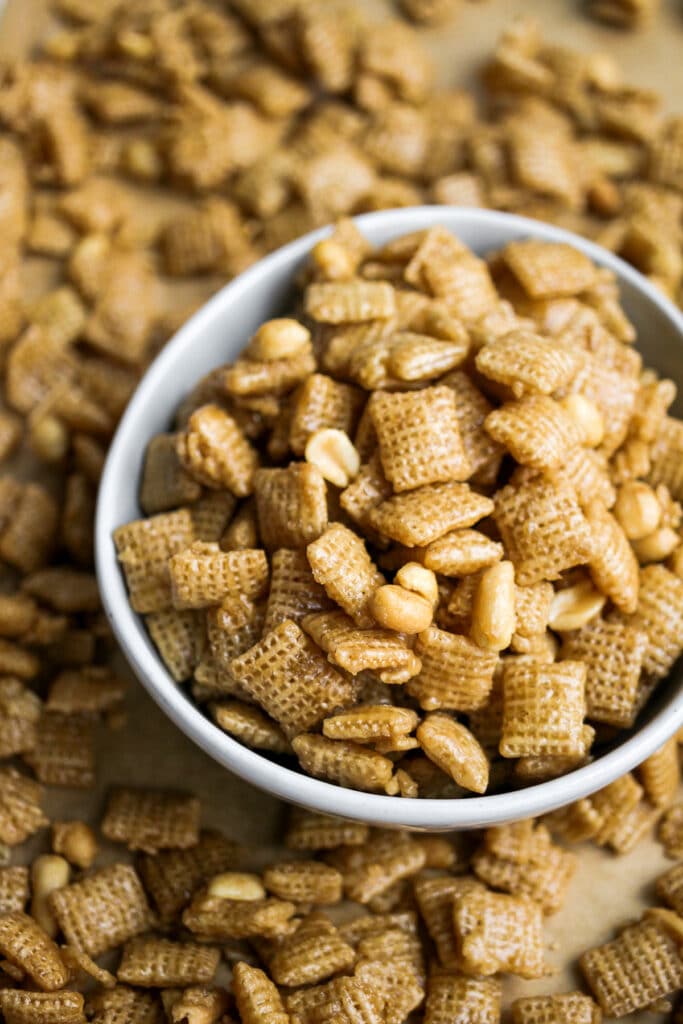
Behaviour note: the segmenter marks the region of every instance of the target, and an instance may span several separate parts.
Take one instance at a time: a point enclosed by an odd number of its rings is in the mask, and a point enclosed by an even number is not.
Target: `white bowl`
[[[171,678],[149,638],[142,620],[131,608],[111,537],[115,528],[140,516],[138,488],[146,445],[155,434],[167,430],[178,405],[199,378],[217,366],[234,359],[261,321],[289,311],[295,276],[314,244],[330,230],[321,228],[267,256],[217,293],[170,341],[143,378],[120,423],[109,452],[99,492],[96,523],[96,565],[104,608],[126,657],[142,683],[166,714],[211,757],[249,782],[285,800],[315,810],[384,826],[432,831],[477,828],[542,814],[595,792],[639,764],[683,725],[683,693],[681,664],[661,686],[634,730],[589,764],[559,778],[503,794],[459,799],[407,799],[362,793],[314,779],[279,764],[233,740],[210,721]],[[616,272],[625,309],[638,330],[638,345],[648,363],[663,375],[683,383],[683,314],[634,269],[605,250],[573,234],[533,220],[491,211],[442,207],[420,207],[362,215],[356,222],[374,245],[435,224],[443,224],[479,255],[497,249],[513,239],[528,237],[567,242],[586,253],[595,262]]]

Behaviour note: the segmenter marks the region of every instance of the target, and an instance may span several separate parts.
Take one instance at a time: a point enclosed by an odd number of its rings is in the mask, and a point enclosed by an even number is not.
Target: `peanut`
[[[344,431],[332,428],[321,428],[313,433],[306,444],[305,453],[306,461],[316,466],[327,481],[341,488],[345,488],[358,473],[360,468],[360,457],[355,447],[348,436]]]
[[[314,247],[311,254],[313,262],[324,278],[331,281],[348,279],[354,276],[356,262],[351,253],[338,242],[331,238],[320,240]]]
[[[29,438],[30,444],[37,457],[42,461],[50,463],[59,462],[67,453],[70,441],[69,432],[61,420],[50,414],[45,414],[29,421]]]
[[[257,331],[248,344],[245,354],[250,358],[261,361],[271,361],[289,358],[303,351],[310,343],[311,336],[309,330],[302,324],[296,320],[287,318],[278,318],[266,322]]]
[[[619,489],[613,511],[625,534],[632,541],[642,539],[655,531],[660,524],[662,512],[661,506],[653,489],[641,481],[628,481]]]
[[[549,623],[551,629],[559,632],[575,630],[585,625],[600,613],[606,602],[606,596],[596,589],[591,580],[587,579],[558,592],[554,595],[550,610]]]
[[[633,549],[640,563],[645,564],[664,560],[672,554],[681,543],[681,537],[671,527],[663,526],[644,537],[632,542]]]
[[[471,635],[477,645],[490,651],[499,651],[509,647],[515,627],[515,594],[514,567],[511,561],[500,561],[483,572],[475,593],[472,610]]]
[[[370,612],[380,626],[399,632],[414,634],[421,632],[431,624],[433,615],[433,606],[425,597],[394,584],[388,584],[378,588],[370,599],[369,608]]]
[[[435,573],[416,562],[407,562],[396,572],[395,582],[405,589],[418,594],[430,602],[434,609],[438,605],[439,599],[438,583]]]
[[[266,892],[260,877],[254,874],[239,872],[226,872],[213,877],[210,881],[207,892],[208,896],[241,901],[253,901],[262,899],[266,897]]]
[[[49,907],[48,898],[52,892],[67,885],[70,877],[70,867],[68,861],[63,857],[51,854],[40,855],[32,864],[31,871],[32,899],[30,909],[31,915],[34,919],[50,937],[54,937],[58,931],[58,925]]]
[[[76,867],[86,869],[91,866],[98,852],[98,843],[94,832],[88,825],[81,821],[73,821],[69,822],[55,822],[53,826],[52,848],[55,853],[60,854]]]
[[[584,444],[589,447],[595,447],[601,443],[605,431],[602,413],[594,403],[580,394],[571,394],[562,399],[560,403],[579,429]]]
[[[683,543],[679,543],[679,545],[672,554],[670,558],[669,565],[670,570],[678,576],[683,578]]]

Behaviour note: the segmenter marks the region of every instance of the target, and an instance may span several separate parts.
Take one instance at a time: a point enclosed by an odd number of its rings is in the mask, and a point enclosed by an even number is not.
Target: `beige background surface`
[[[101,730],[98,763],[98,787],[91,793],[51,790],[47,809],[51,818],[88,814],[95,821],[100,815],[107,787],[113,782],[183,787],[199,793],[204,803],[206,822],[245,842],[269,845],[277,835],[286,812],[283,806],[225,772],[194,746],[159,711],[139,685],[133,684],[128,701],[127,727],[117,731]],[[548,37],[559,43],[613,53],[623,63],[628,81],[661,90],[668,110],[683,110],[683,4],[678,0],[665,1],[657,24],[635,36],[597,26],[580,15],[580,0],[488,0],[482,3],[464,3],[458,19],[445,29],[423,33],[438,60],[443,81],[454,84],[471,83],[480,60],[489,52],[500,30],[517,14],[531,14],[539,19]],[[580,952],[611,937],[614,927],[639,914],[643,904],[653,900],[652,882],[669,865],[658,844],[650,840],[626,857],[618,858],[589,847],[582,847],[579,868],[566,907],[547,923],[548,960],[558,968],[557,973],[541,982],[507,983],[506,996],[564,990],[577,984],[573,963]],[[16,58],[25,55],[49,22],[47,0],[9,0],[0,25],[0,58]],[[380,16],[390,10],[389,0],[365,0],[368,8]],[[627,1020],[654,1022],[665,1018],[642,1013]],[[268,849],[258,852],[259,862],[268,857]]]

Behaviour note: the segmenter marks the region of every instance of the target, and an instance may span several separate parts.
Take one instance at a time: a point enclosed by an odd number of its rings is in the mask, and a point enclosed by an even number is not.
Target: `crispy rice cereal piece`
[[[333,849],[338,846],[362,846],[366,841],[370,831],[367,825],[346,820],[293,807],[290,811],[288,826],[285,835],[285,845],[290,849],[304,851]]]
[[[265,635],[287,619],[300,623],[308,614],[328,610],[332,605],[323,588],[313,577],[306,555],[303,551],[281,548],[273,552],[271,559],[271,578],[263,630]]]
[[[592,551],[588,561],[591,575],[597,587],[604,593],[626,614],[631,614],[637,609],[639,588],[638,579],[638,563],[632,548],[622,528],[614,516],[596,501],[588,509],[586,513],[592,536]]]
[[[377,830],[360,850],[351,850],[347,865],[340,865],[343,875],[344,893],[346,898],[362,904],[369,904],[377,897],[387,892],[395,883],[418,874],[426,864],[426,853],[423,847],[413,841],[410,835]]]
[[[390,684],[401,684],[413,676],[420,670],[420,662],[408,645],[404,636],[385,629],[359,629],[345,613],[338,610],[308,615],[302,621],[302,627],[327,654],[331,662],[354,676],[363,671],[374,671],[381,681]]]
[[[95,725],[90,714],[67,714],[45,711],[37,725],[35,748],[23,756],[41,782],[50,785],[84,788],[93,787],[95,780]]]
[[[472,733],[463,725],[446,714],[434,713],[427,716],[417,729],[416,736],[424,753],[459,785],[468,790],[478,793],[484,793],[488,787],[489,777],[489,763],[487,755]]]
[[[130,865],[115,864],[99,870],[77,882],[52,892],[48,900],[49,906],[69,944],[95,958],[107,950],[123,944],[129,939],[149,929],[152,925],[152,915],[138,875]]]
[[[55,542],[58,523],[58,509],[56,503],[49,493],[40,485],[28,482],[21,489],[14,513],[0,534],[0,557],[24,573],[32,572],[44,566],[47,562]]]
[[[586,667],[582,662],[570,661],[548,665],[515,660],[506,662],[503,672],[503,719],[500,752],[505,757],[520,757],[532,755],[581,756],[585,750],[583,723],[586,711],[585,694]]]
[[[329,597],[343,608],[354,620],[359,627],[373,626],[373,620],[367,608],[368,602],[377,588],[387,582],[376,568],[367,552],[364,542],[352,531],[340,523],[332,523],[319,538],[308,545],[306,554],[314,577],[325,589]]]
[[[683,966],[677,944],[665,928],[657,920],[645,918],[638,923],[625,928],[615,940],[585,952],[581,957],[579,963],[587,982],[605,1014],[610,1017],[621,1017],[645,1007],[681,987],[683,980]]]
[[[470,489],[466,483],[450,482],[427,485],[405,494],[397,495],[383,502],[368,513],[371,526],[407,547],[425,546],[452,530],[471,526],[493,512],[493,502],[488,498]]]
[[[574,421],[559,403],[545,395],[527,397],[517,402],[507,403],[488,415],[484,425],[488,435],[505,447],[517,462],[538,469],[553,469],[562,465],[571,449],[580,443],[581,437]]]
[[[426,1001],[424,1009],[424,1024],[454,1024],[459,1021],[463,1024],[499,1024],[501,1011],[501,982],[494,978],[472,978],[455,971],[435,967],[428,976]]]
[[[353,685],[342,677],[329,663],[320,650],[293,621],[285,620],[249,650],[231,662],[229,671],[247,692],[283,729],[288,739],[316,725],[331,712],[353,702]]]
[[[248,747],[280,753],[289,753],[291,749],[288,741],[280,727],[257,708],[238,700],[213,703],[210,708],[212,716],[219,727]]]
[[[0,842],[12,846],[22,843],[39,829],[46,827],[50,823],[40,807],[43,790],[39,784],[10,767],[0,768]]]
[[[536,299],[577,295],[595,283],[597,268],[589,257],[565,243],[553,243],[532,239],[508,243],[502,251],[502,258],[530,297]]]
[[[163,921],[168,922],[175,918],[189,901],[193,892],[214,876],[233,869],[239,864],[240,851],[238,846],[215,831],[208,830],[200,832],[198,843],[187,849],[164,849],[154,854],[140,856],[138,868],[143,883]]]
[[[159,434],[150,441],[147,447],[140,490],[140,504],[146,515],[169,511],[180,506],[191,504],[201,496],[201,485],[183,469],[177,454],[177,434]]]
[[[300,904],[333,904],[341,902],[343,879],[341,873],[331,866],[312,860],[279,861],[264,871],[263,882],[266,889],[278,898]]]
[[[485,890],[483,886],[471,876],[454,877],[447,875],[433,878],[419,877],[414,883],[414,891],[420,914],[434,943],[441,966],[450,970],[461,970],[462,964],[453,926],[453,917],[454,901],[457,896],[473,891]]]
[[[667,486],[675,500],[683,500],[683,431],[683,421],[672,417],[666,417],[650,450],[651,463],[647,481],[653,486],[663,484]]]
[[[172,556],[169,561],[173,605],[179,609],[200,609],[219,604],[227,597],[242,595],[250,599],[256,599],[264,595],[268,585],[268,564],[265,552],[259,549],[250,549],[228,552],[221,551],[218,544],[196,541],[189,548]]]
[[[205,644],[204,625],[200,614],[196,611],[169,608],[145,615],[145,622],[151,638],[161,658],[175,682],[181,682],[191,677],[201,658]]]
[[[41,716],[42,704],[37,695],[23,684],[21,680],[9,676],[0,679],[0,758],[8,758],[31,750],[36,743],[36,725]]]
[[[542,856],[532,857],[523,862],[505,859],[483,848],[474,854],[472,866],[477,876],[490,887],[518,896],[531,898],[540,904],[545,914],[555,913],[563,906],[569,886],[577,866],[577,857],[548,841],[544,846]],[[539,831],[546,831],[544,826],[539,826]]]
[[[456,399],[452,390],[443,386],[434,386],[415,392],[392,393],[375,392],[370,401],[370,413],[378,437],[380,456],[384,473],[397,492],[406,491],[427,484],[466,479],[472,473],[462,445],[456,413]]]
[[[515,486],[510,484],[496,492],[494,516],[510,558],[515,566],[517,583],[523,587],[545,580],[557,579],[564,570],[586,562],[593,553],[590,527],[579,505],[573,488],[567,483],[538,474]]]
[[[9,988],[0,991],[0,1010],[3,1014],[6,1024],[84,1024],[85,1018],[83,1013],[84,999],[80,993],[71,991],[62,991],[53,993],[35,992]]]
[[[408,683],[406,692],[417,700],[423,710],[430,711],[445,709],[466,712],[476,711],[486,704],[493,685],[493,678],[498,659],[498,654],[483,650],[466,637],[432,626],[418,635],[414,653],[420,658],[422,665],[421,671]]]
[[[254,474],[258,466],[258,455],[247,440],[235,419],[228,413],[215,404],[207,404],[193,412],[184,431],[176,436],[176,450],[181,464],[193,479],[206,486],[219,489],[226,489],[239,498],[252,493]]]
[[[569,992],[556,995],[523,997],[514,1001],[512,1005],[512,1024],[601,1024],[602,1016],[600,1009],[590,997],[580,992]]]
[[[321,536],[328,525],[327,490],[324,479],[318,468],[308,463],[292,463],[286,468],[275,468],[259,469],[254,476],[254,486],[260,536],[263,544],[268,551],[284,548],[298,549],[304,547]]]
[[[638,603],[635,615],[629,621],[648,635],[648,645],[644,654],[643,668],[646,673],[655,679],[665,678],[683,648],[683,581],[661,565],[650,565],[641,570]]]
[[[647,643],[647,635],[629,623],[608,622],[600,618],[578,630],[565,634],[562,649],[562,658],[582,662],[586,665],[586,715],[590,720],[601,722],[620,728],[629,728],[633,725],[638,709],[638,695],[643,659]]]
[[[324,428],[332,428],[344,431],[348,435],[352,435],[364,399],[361,392],[350,385],[338,382],[331,377],[322,374],[314,373],[303,383],[295,394],[289,433],[289,446],[296,455],[303,456],[309,437],[318,430]]]
[[[393,762],[386,757],[357,744],[346,741],[332,740],[313,734],[302,734],[292,739],[292,745],[302,767],[311,775],[344,786],[365,791],[383,791],[390,781],[393,769]]]
[[[325,915],[318,911],[311,914],[303,920],[295,932],[281,941],[268,961],[269,970],[276,984],[290,987],[318,983],[327,979],[332,975],[351,967],[355,959],[355,950],[341,938],[337,929]]]
[[[107,990],[101,989],[88,996],[86,1008],[91,1017],[93,1024],[163,1024],[167,1020],[157,995],[142,991],[137,991],[122,985],[118,985],[113,989]]]
[[[23,910],[29,898],[29,867],[16,865],[0,867],[0,916]]]
[[[667,810],[661,820],[657,835],[665,850],[668,857],[679,858],[683,856],[683,804],[677,802]]]
[[[304,299],[304,308],[307,315],[317,322],[336,324],[342,324],[391,318],[396,312],[396,304],[394,288],[386,281],[371,282],[356,280],[348,282],[335,282],[313,283],[306,288]]]
[[[290,1024],[290,1019],[284,1008],[281,997],[276,986],[261,969],[240,961],[233,968],[233,993],[242,1024]]]
[[[25,973],[38,988],[45,991],[54,991],[64,987],[69,979],[69,972],[63,961],[58,947],[32,918],[20,910],[0,915],[0,953],[12,964]]]
[[[656,884],[656,893],[658,900],[661,900],[680,914],[683,904],[683,863],[678,863],[668,871],[658,877]]]
[[[254,938],[273,939],[286,935],[292,928],[291,920],[296,909],[293,903],[272,898],[242,900],[212,896],[203,890],[196,894],[182,916],[183,925],[204,941],[223,942],[232,939]]]
[[[134,521],[114,531],[114,538],[119,560],[122,564],[133,609],[139,613],[163,611],[171,607],[171,584],[168,562],[171,556],[189,547],[195,540],[193,522],[189,509],[183,508],[173,512],[164,513],[145,519]]]
[[[165,848],[182,849],[196,845],[199,835],[200,804],[196,797],[165,791],[121,788],[113,792],[109,799],[101,828],[104,836],[114,842],[125,843],[129,849],[153,853]]]
[[[484,345],[477,354],[475,361],[476,368],[486,378],[510,388],[516,399],[526,395],[541,394],[548,395],[570,384],[577,375],[582,364],[581,357],[569,348],[561,348],[540,335],[528,330],[518,329],[511,332],[504,337]]]
[[[211,983],[220,962],[220,950],[209,946],[185,942],[176,942],[154,936],[131,938],[124,946],[122,958],[117,971],[117,978],[124,983],[146,988],[151,987],[167,988]]]
[[[453,918],[457,947],[464,971],[469,974],[491,975],[503,970],[527,978],[542,977],[546,972],[543,951],[542,913],[541,907],[529,899],[489,892],[481,886],[455,896]]]
[[[457,577],[476,573],[492,565],[503,557],[503,545],[491,539],[479,531],[468,529],[452,531],[432,542],[425,549],[422,560],[425,567],[443,575]]]
[[[675,737],[673,737],[641,764],[638,769],[638,776],[644,790],[646,799],[655,807],[662,808],[671,804],[677,792],[681,777],[678,747]]]

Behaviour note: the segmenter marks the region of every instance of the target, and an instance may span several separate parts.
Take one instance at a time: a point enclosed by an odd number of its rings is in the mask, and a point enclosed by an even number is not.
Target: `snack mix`
[[[419,837],[293,809],[278,850],[249,850],[206,824],[194,794],[159,790],[151,777],[112,789],[96,825],[87,789],[95,785],[99,728],[125,728],[126,682],[112,666],[114,646],[100,603],[93,568],[93,516],[98,481],[113,431],[143,371],[199,302],[261,256],[316,226],[336,224],[313,252],[293,314],[263,325],[234,363],[198,382],[165,434],[150,443],[140,490],[141,519],[117,530],[116,543],[131,599],[174,679],[232,738],[332,783],[402,798],[462,797],[527,785],[572,771],[630,727],[683,648],[683,423],[670,414],[676,388],[643,366],[613,278],[573,249],[529,239],[477,256],[439,227],[371,249],[350,218],[359,213],[426,202],[507,210],[570,228],[626,258],[676,303],[683,301],[683,119],[661,117],[658,95],[627,83],[608,54],[579,54],[547,41],[529,20],[510,26],[482,71],[483,96],[439,84],[422,40],[406,19],[372,25],[362,5],[308,0],[52,0],[53,22],[33,59],[3,63],[0,73],[0,560],[0,1015],[7,1024],[497,1024],[586,1024],[647,1010],[683,1020],[672,1002],[683,985],[683,808],[676,736],[633,772],[547,817],[465,835]],[[625,855],[653,831],[673,862],[648,896],[658,903],[581,955],[573,991],[557,991],[544,920],[565,906],[583,843]],[[633,29],[656,15],[655,0],[599,0],[581,5],[590,16]],[[412,22],[435,26],[458,14],[454,0],[401,0],[396,9]],[[83,792],[83,812],[67,818],[50,809],[56,786]],[[508,978],[537,979],[553,994],[507,997]]]

